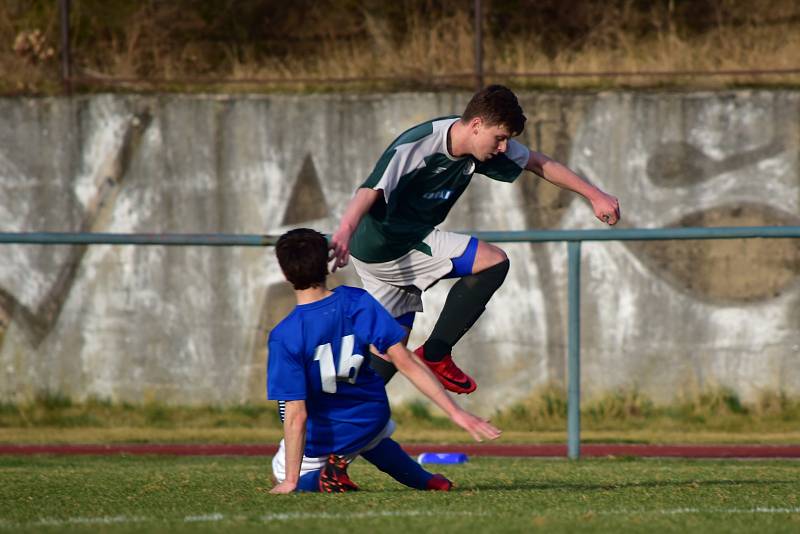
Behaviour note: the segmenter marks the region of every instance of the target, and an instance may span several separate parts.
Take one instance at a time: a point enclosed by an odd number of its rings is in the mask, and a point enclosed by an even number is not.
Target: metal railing
[[[525,243],[566,242],[568,255],[568,331],[567,335],[568,423],[568,458],[576,459],[580,458],[580,285],[581,243],[587,241],[629,241],[767,238],[800,238],[800,226],[762,226],[758,227],[707,227],[643,229],[561,230],[498,231],[468,232],[478,238],[489,242]],[[273,246],[279,236],[271,235],[221,234],[127,234],[105,233],[29,232],[0,233],[0,244],[79,245],[103,244],[108,245],[203,246]]]

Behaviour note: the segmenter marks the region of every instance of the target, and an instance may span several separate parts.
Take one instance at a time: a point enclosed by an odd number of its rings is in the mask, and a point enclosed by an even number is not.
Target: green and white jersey
[[[447,139],[449,128],[460,117],[451,116],[422,123],[402,133],[381,156],[374,169],[361,187],[383,190],[383,203],[378,199],[360,222],[351,239],[350,248],[352,256],[366,263],[376,263],[395,260],[413,249],[430,254],[422,240],[444,220],[475,174],[505,182],[513,182],[523,171],[529,159],[528,147],[509,139],[507,151],[482,163],[471,156],[455,158],[447,150]]]

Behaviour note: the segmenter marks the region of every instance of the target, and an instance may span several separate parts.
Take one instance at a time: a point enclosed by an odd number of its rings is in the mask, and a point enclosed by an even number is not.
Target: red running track
[[[118,454],[141,455],[215,456],[221,455],[240,456],[272,456],[277,449],[277,445],[233,444],[132,444],[92,445],[88,444],[46,445],[0,444],[0,455],[34,455],[39,454],[62,455],[111,455]],[[671,457],[694,458],[800,458],[800,445],[660,445],[638,444],[582,444],[581,457]],[[410,455],[415,456],[423,452],[458,452],[473,456],[539,457],[567,457],[567,447],[563,444],[542,445],[530,444],[461,444],[452,445],[410,444],[403,447]]]

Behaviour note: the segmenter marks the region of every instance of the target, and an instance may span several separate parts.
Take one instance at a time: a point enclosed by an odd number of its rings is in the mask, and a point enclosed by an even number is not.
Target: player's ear
[[[483,119],[480,117],[474,117],[469,121],[468,125],[473,134],[477,134],[479,131],[481,126],[483,126]]]

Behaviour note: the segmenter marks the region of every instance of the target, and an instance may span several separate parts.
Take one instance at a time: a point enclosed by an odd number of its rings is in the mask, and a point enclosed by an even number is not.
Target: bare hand
[[[341,228],[332,235],[329,246],[330,251],[329,260],[334,262],[330,271],[334,272],[338,269],[347,266],[349,255],[349,243],[351,235],[351,232],[346,229]]]
[[[296,483],[284,480],[284,481],[280,483],[273,487],[270,491],[271,494],[288,494],[293,492],[296,488]]]
[[[605,223],[613,226],[620,220],[621,215],[618,198],[601,192],[602,193],[591,201],[593,210],[597,218]]]
[[[477,441],[482,442],[484,438],[492,440],[497,439],[502,432],[487,421],[472,414],[464,410],[461,410],[453,416],[453,421],[465,430]]]

